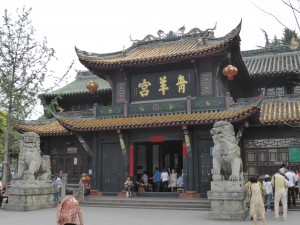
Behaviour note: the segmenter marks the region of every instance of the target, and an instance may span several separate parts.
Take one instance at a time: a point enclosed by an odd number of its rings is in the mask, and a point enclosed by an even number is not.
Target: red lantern
[[[86,88],[88,89],[90,94],[95,94],[95,92],[96,92],[98,88],[98,84],[96,82],[92,81],[91,81],[86,84]]]
[[[223,75],[227,77],[228,80],[233,80],[233,77],[237,75],[238,71],[238,70],[235,66],[231,65],[226,66],[223,70]]]

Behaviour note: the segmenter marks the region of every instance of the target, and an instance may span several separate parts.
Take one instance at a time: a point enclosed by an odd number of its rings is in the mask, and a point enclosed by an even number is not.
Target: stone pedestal
[[[54,200],[53,202],[55,191],[51,180],[12,180],[9,188],[7,192],[9,197],[8,198],[8,203],[3,205],[5,210],[14,211],[29,211],[50,208],[55,206]]]
[[[247,196],[244,189],[244,181],[211,181],[211,191],[208,191],[208,197],[211,201],[211,210],[209,213],[209,219],[226,220],[244,220],[248,217],[249,211],[248,207],[246,205]]]

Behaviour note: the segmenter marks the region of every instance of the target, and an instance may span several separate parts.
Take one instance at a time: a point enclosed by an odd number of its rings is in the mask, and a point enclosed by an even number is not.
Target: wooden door
[[[202,197],[206,197],[208,189],[209,191],[210,189],[210,179],[208,175],[208,174],[211,170],[213,166],[212,163],[212,159],[211,150],[214,145],[212,139],[207,139],[205,140],[198,140],[197,144],[198,146],[197,147],[200,152],[198,162],[201,162],[197,165],[199,165],[199,190],[200,194]]]
[[[119,143],[111,143],[107,144],[103,144],[102,147],[102,159],[101,164],[102,170],[102,191],[105,192],[117,192],[121,191],[122,167],[123,163],[122,158],[122,152],[121,152]]]

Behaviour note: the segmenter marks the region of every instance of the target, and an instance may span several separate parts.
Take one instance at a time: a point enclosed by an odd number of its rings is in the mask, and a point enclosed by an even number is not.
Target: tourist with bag
[[[266,225],[265,213],[265,209],[262,196],[262,190],[261,185],[258,184],[258,179],[255,177],[251,177],[250,179],[251,185],[249,186],[251,195],[250,204],[250,214],[253,218],[253,221],[255,225],[257,225],[257,222],[259,215],[263,223],[263,225]]]
[[[276,171],[272,178],[271,182],[274,189],[275,189],[274,198],[274,206],[275,216],[275,220],[279,220],[279,202],[281,201],[283,209],[283,220],[287,220],[287,196],[286,189],[288,186],[288,182],[285,178],[285,177],[281,175],[279,171]]]
[[[60,225],[84,225],[83,220],[83,216],[78,202],[73,195],[73,190],[67,190],[67,197],[63,198],[59,205],[57,207],[57,224]]]

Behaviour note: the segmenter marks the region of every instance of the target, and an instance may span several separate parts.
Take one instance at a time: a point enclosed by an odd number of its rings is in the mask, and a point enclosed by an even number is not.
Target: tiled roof
[[[187,114],[158,115],[152,116],[148,116],[120,118],[99,119],[79,120],[73,120],[62,118],[58,118],[59,122],[65,127],[71,130],[80,131],[87,131],[110,130],[122,129],[143,128],[155,127],[174,126],[191,125],[212,124],[220,120],[226,120],[232,122],[237,122],[246,118],[256,113],[258,110],[257,106],[253,105],[242,109],[227,110],[223,111],[207,112]]]
[[[61,88],[47,94],[44,95],[47,96],[52,96],[60,94],[65,95],[87,94],[89,93],[87,89],[86,90],[86,85],[89,81],[93,81],[97,83],[99,87],[98,88],[98,92],[103,92],[112,90],[111,89],[111,88],[108,83],[108,82],[101,78],[95,75],[88,71],[80,71],[77,76],[75,80],[69,84]]]
[[[162,40],[148,41],[143,44],[133,45],[126,50],[114,53],[104,54],[89,53],[76,48],[76,52],[82,64],[89,68],[96,67],[100,68],[117,67],[123,67],[141,64],[156,63],[168,62],[171,61],[201,57],[209,55],[213,55],[240,41],[239,34],[241,27],[241,22],[237,27],[224,37],[218,38],[201,38],[193,36],[193,35],[188,38],[183,38],[179,37],[175,40],[169,41]]]
[[[51,120],[47,123],[43,123],[41,124],[35,123],[37,124],[18,124],[14,125],[14,129],[15,129],[22,133],[25,132],[34,132],[41,136],[51,136],[66,135],[70,135],[71,133],[66,129],[62,126],[61,126],[57,120]]]
[[[262,102],[261,109],[260,118],[260,122],[265,125],[280,124],[292,124],[299,123],[300,121],[300,99],[291,99],[277,98],[272,100],[270,100],[266,99],[266,100]]]
[[[257,50],[247,51],[242,53],[244,61],[251,77],[256,76],[264,76],[269,75],[276,76],[286,74],[300,73],[300,49],[296,50],[292,50],[286,46],[281,47],[273,48],[269,48]]]
[[[52,120],[42,124],[37,121],[36,124],[19,124],[14,126],[14,128],[21,132],[26,132],[30,131],[35,132],[42,136],[68,135],[72,134],[67,130],[82,131],[88,131],[111,130],[122,129],[145,128],[170,126],[197,125],[212,124],[220,120],[226,120],[234,123],[258,114],[260,125],[291,125],[300,123],[300,96],[296,95],[290,95],[279,98],[269,97],[265,97],[259,108],[258,108],[257,104],[252,104],[243,108],[239,107],[221,111],[201,112],[189,114],[186,113],[182,114],[160,115],[119,118],[97,119],[85,118],[87,119],[69,119],[58,116],[56,120]]]

